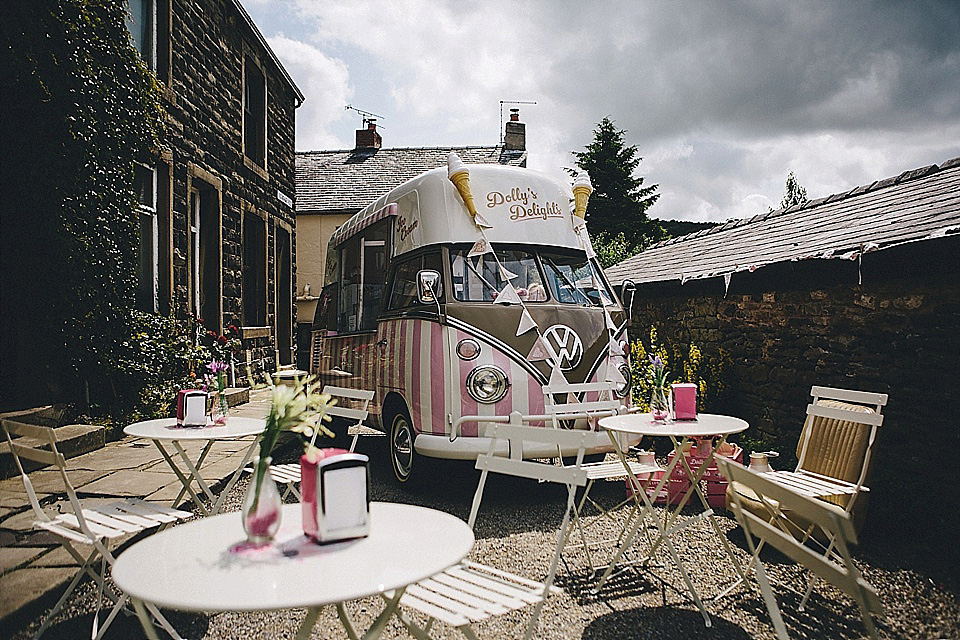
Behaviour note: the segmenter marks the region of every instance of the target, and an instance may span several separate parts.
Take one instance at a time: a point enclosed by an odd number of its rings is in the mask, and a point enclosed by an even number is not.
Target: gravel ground
[[[707,629],[697,608],[672,586],[683,584],[678,572],[662,566],[649,572],[622,571],[596,597],[584,557],[568,553],[568,567],[561,566],[557,581],[565,594],[550,599],[542,611],[536,637],[553,640],[580,638],[674,638],[767,639],[776,637],[758,590],[741,587],[729,596],[707,606],[714,624]],[[566,498],[563,487],[490,475],[479,515],[472,559],[539,580],[547,574]],[[878,624],[881,638],[960,638],[960,599],[957,592],[909,568],[867,556],[856,557],[867,580],[877,589],[886,609],[886,619]],[[464,463],[436,462],[430,467],[435,481],[413,491],[400,491],[391,481],[385,438],[365,438],[358,449],[371,457],[373,500],[412,503],[440,509],[467,519],[478,475]],[[856,605],[838,591],[820,583],[805,611],[797,612],[798,596],[779,588],[777,594],[791,638],[866,638]],[[200,615],[169,612],[168,618],[185,638],[221,639],[236,638],[294,638],[304,610],[257,613]],[[736,577],[708,523],[700,521],[678,534],[677,547],[700,592],[712,597]],[[53,639],[88,638],[96,594],[89,582],[43,637]],[[521,638],[532,609],[528,608],[477,626],[479,638]],[[783,584],[800,586],[801,572],[773,550],[763,552],[770,576]],[[748,558],[745,540],[731,515],[720,509],[718,522],[741,562]],[[326,607],[314,628],[311,638],[347,638],[332,607]],[[382,608],[379,598],[368,598],[348,606],[359,628],[366,628]],[[119,616],[105,638],[144,638],[135,617]],[[603,503],[615,504],[623,495],[623,482],[610,482],[593,490]],[[0,636],[20,640],[33,637],[41,616],[38,610],[36,619],[23,629],[0,629]],[[242,480],[227,500],[227,510],[237,510],[246,484]],[[392,620],[382,638],[409,638],[399,624]],[[437,624],[433,638],[462,638],[456,631]],[[276,456],[278,462],[294,461],[297,453],[291,450]],[[628,509],[621,509],[616,516],[624,520]],[[877,558],[894,556],[887,550]],[[661,552],[659,560],[670,560]]]

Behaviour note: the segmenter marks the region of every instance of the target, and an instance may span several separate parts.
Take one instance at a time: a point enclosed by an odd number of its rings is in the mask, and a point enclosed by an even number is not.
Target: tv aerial
[[[364,126],[371,122],[375,123],[380,128],[385,128],[377,123],[377,119],[381,119],[384,117],[371,112],[365,111],[348,104],[349,105],[345,105],[345,110],[351,110],[356,112],[362,116]]]

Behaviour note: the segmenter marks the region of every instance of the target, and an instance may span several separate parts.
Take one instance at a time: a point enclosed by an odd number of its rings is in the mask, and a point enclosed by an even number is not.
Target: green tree
[[[794,205],[801,205],[807,202],[807,190],[799,184],[792,170],[787,175],[785,186],[785,192],[780,204],[780,209],[782,210]]]
[[[3,268],[3,392],[14,402],[91,399],[104,405],[128,403],[139,394],[124,367],[134,342],[142,339],[143,316],[134,310],[139,238],[139,214],[133,186],[135,162],[154,164],[162,128],[161,95],[152,72],[143,64],[127,33],[125,0],[32,0],[6,4],[0,35],[0,93],[3,97],[2,154],[3,213],[0,228],[0,258]]]
[[[664,238],[664,231],[658,222],[647,217],[647,210],[658,200],[657,185],[644,186],[644,179],[634,175],[642,159],[635,145],[625,145],[625,130],[618,129],[609,117],[605,117],[595,128],[593,141],[585,147],[585,151],[573,152],[578,168],[589,173],[594,190],[587,209],[588,228],[592,235],[604,233],[612,238],[622,233],[627,244],[637,247],[642,247]],[[577,171],[569,170],[572,175]]]

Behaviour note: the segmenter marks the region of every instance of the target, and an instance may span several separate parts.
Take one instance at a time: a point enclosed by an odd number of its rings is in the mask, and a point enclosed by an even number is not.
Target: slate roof
[[[526,151],[505,150],[502,146],[466,147],[354,149],[350,150],[297,152],[296,160],[297,213],[354,213],[391,189],[424,172],[445,165],[450,152],[456,152],[466,164],[493,163],[514,166],[526,166]]]
[[[688,280],[724,276],[740,271],[752,271],[765,265],[790,261],[834,258],[855,259],[864,253],[916,241],[960,233],[960,157],[938,165],[931,165],[797,206],[758,215],[748,219],[731,221],[716,227],[659,243],[643,252],[605,270],[612,283],[619,284],[626,278],[638,283]]]

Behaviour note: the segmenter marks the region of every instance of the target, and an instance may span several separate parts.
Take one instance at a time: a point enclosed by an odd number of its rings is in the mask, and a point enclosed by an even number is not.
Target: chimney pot
[[[519,109],[517,108],[511,108],[510,111],[510,121],[517,122],[519,122]]]
[[[376,129],[376,119],[366,119],[367,128],[356,130],[356,149],[380,149],[382,145],[382,138]]]

